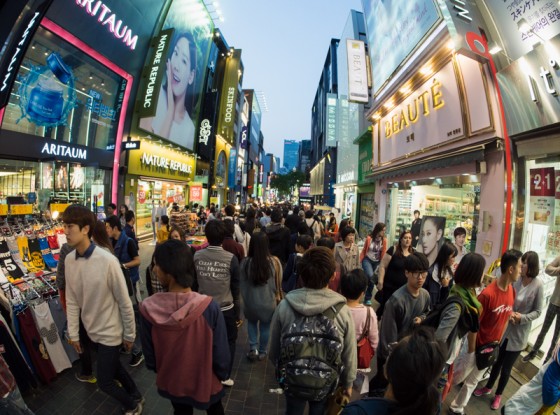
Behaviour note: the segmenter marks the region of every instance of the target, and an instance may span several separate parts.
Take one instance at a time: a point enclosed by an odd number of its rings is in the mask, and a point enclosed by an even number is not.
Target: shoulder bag
[[[282,267],[278,258],[274,256],[272,258],[274,270],[274,276],[275,280],[276,292],[275,296],[277,305],[281,302],[283,298],[282,281]]]
[[[369,333],[371,317],[370,308],[369,306],[366,306],[367,310],[367,320],[364,328],[357,342],[357,358],[358,362],[357,367],[361,369],[365,369],[370,367],[371,361],[374,355],[374,351],[369,341]]]

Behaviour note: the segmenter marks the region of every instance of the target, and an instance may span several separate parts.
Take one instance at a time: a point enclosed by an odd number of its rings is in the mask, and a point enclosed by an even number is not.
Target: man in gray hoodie
[[[298,268],[304,287],[289,292],[276,309],[271,324],[269,351],[269,357],[279,368],[282,373],[285,369],[285,357],[282,352],[282,346],[292,334],[293,327],[298,326],[300,320],[308,318],[305,326],[309,331],[309,337],[323,338],[318,343],[325,341],[327,337],[318,332],[326,325],[331,325],[331,323],[324,324],[326,317],[334,323],[334,342],[338,342],[336,355],[340,362],[339,371],[331,386],[333,390],[337,382],[347,396],[351,396],[352,384],[356,376],[357,358],[356,340],[353,320],[344,297],[328,288],[329,280],[335,275],[336,265],[331,251],[323,246],[309,249],[299,261]],[[318,400],[304,399],[305,391],[298,389],[298,385],[289,382],[291,378],[301,382],[311,378],[321,378],[321,374],[314,372],[315,376],[305,376],[305,369],[299,367],[300,375],[294,377],[284,376],[284,379],[278,379],[285,389],[286,403],[286,414],[294,415],[303,414],[307,404],[309,404],[309,415],[325,414],[327,397]],[[292,360],[301,358],[296,353]],[[293,344],[295,351],[299,345]]]

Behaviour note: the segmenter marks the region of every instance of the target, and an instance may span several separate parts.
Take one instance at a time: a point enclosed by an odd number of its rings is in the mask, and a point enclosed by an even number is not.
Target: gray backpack
[[[277,375],[279,384],[283,388],[286,395],[303,400],[314,401],[320,401],[333,392],[337,385],[339,376],[343,368],[341,356],[343,345],[342,335],[335,324],[334,320],[344,303],[340,303],[317,315],[305,316],[295,311],[296,319],[281,338],[280,351],[280,356],[277,367]]]

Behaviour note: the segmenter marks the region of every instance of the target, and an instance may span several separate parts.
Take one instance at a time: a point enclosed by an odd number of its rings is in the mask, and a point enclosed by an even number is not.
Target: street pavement
[[[227,415],[254,415],[258,414],[273,415],[282,415],[285,410],[284,397],[276,392],[278,386],[275,379],[275,371],[273,365],[267,360],[260,362],[249,362],[245,355],[248,350],[247,331],[247,323],[240,327],[232,377],[235,382],[234,387],[226,388],[226,396],[222,401]],[[42,386],[23,395],[28,406],[38,415],[99,415],[122,414],[120,405],[98,389],[97,385],[78,382],[73,375],[78,372],[80,363],[58,375],[54,382],[47,386]],[[162,415],[173,414],[173,409],[168,400],[159,396],[155,384],[156,374],[145,368],[144,363],[134,368],[128,365],[130,356],[122,355],[121,360],[137,384],[140,391],[144,394],[146,402],[143,414],[149,415]],[[493,394],[482,397],[472,397],[466,409],[466,414],[500,413],[489,408]],[[502,402],[506,402],[525,380],[515,369],[513,375],[505,390]],[[146,267],[150,262],[154,247],[147,243],[141,243],[140,253],[142,262],[141,275],[145,274]],[[449,404],[460,388],[454,387],[446,401],[442,413],[446,413]],[[195,414],[203,414],[203,411],[195,411]]]

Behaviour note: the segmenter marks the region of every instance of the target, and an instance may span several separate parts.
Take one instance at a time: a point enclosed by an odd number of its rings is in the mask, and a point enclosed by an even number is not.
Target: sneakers
[[[529,362],[534,359],[537,355],[537,351],[535,350],[532,351],[527,354],[527,355],[522,358],[522,361],[526,363]]]
[[[267,355],[266,352],[264,353],[259,353],[258,356],[258,360],[261,361],[265,360]]]
[[[88,375],[90,376],[78,374],[76,372],[75,376],[77,380],[81,382],[94,384],[98,381],[97,380],[94,375]]]
[[[259,354],[257,350],[252,350],[248,352],[246,356],[252,362],[256,361],[259,357]]]
[[[144,361],[144,357],[142,352],[141,352],[137,354],[131,354],[131,359],[129,364],[131,367],[135,367],[139,365]]]
[[[497,410],[500,408],[501,404],[501,395],[495,395],[495,396],[490,406],[491,409],[493,410]]]
[[[224,381],[221,381],[222,385],[226,386],[231,387],[234,385],[234,381],[230,378]]]
[[[475,390],[473,394],[474,396],[479,397],[481,396],[490,394],[492,391],[492,389],[486,387],[482,387]]]
[[[135,409],[122,412],[125,414],[123,415],[138,415],[142,414],[143,409],[143,405],[140,403],[138,403]]]

